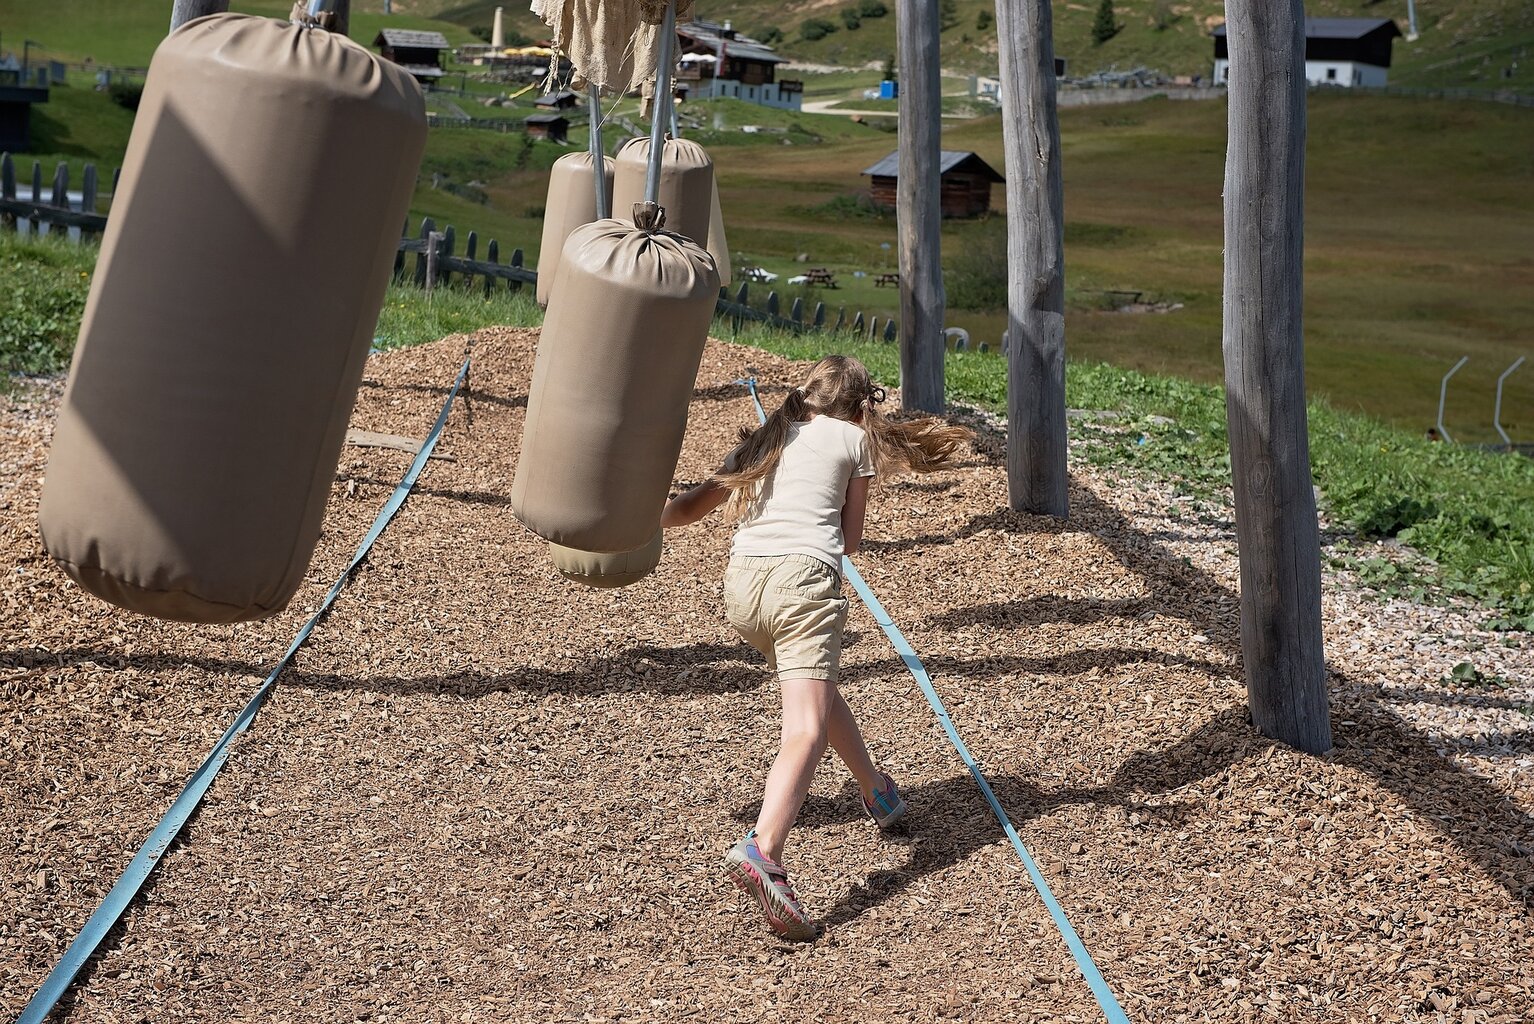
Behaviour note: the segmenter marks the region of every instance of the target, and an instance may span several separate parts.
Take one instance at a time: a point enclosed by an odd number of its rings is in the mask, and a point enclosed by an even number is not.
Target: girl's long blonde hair
[[[859,424],[866,432],[876,476],[902,470],[926,473],[952,466],[960,447],[974,437],[972,431],[932,417],[898,422],[885,417],[878,409],[884,391],[874,385],[865,366],[855,358],[833,354],[816,363],[802,386],[791,391],[782,403],[759,428],[741,427],[738,446],[715,481],[732,491],[727,510],[732,517],[743,517],[760,494],[762,483],[774,473],[788,439],[791,424],[810,419],[813,413]]]

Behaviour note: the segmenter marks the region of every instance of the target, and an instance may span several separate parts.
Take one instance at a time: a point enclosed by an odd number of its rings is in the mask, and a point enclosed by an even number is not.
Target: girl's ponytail
[[[732,491],[726,513],[732,518],[742,518],[760,494],[762,482],[771,476],[778,464],[792,424],[807,419],[811,411],[803,388],[794,388],[780,405],[759,428],[741,427],[739,435],[739,445],[725,462],[724,471],[715,476],[716,482]]]
[[[882,476],[892,469],[903,469],[922,474],[952,467],[957,460],[960,448],[974,438],[972,430],[931,417],[906,421],[894,421],[884,416],[873,402],[868,402],[862,418],[862,424],[868,437],[876,472]]]

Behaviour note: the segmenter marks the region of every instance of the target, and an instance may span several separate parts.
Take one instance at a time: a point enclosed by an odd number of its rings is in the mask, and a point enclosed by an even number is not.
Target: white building
[[[803,83],[798,80],[779,80],[776,76],[776,65],[787,62],[762,43],[736,33],[727,21],[723,25],[697,20],[676,26],[683,50],[675,86],[689,98],[729,97],[765,106],[794,110],[801,110]]]
[[[1314,86],[1363,87],[1381,87],[1386,85],[1391,60],[1393,39],[1403,35],[1393,20],[1385,19],[1356,19],[1306,18],[1305,23],[1305,63],[1307,81]],[[1222,25],[1214,30],[1215,46],[1214,82],[1220,85],[1228,84],[1230,69],[1226,27]]]

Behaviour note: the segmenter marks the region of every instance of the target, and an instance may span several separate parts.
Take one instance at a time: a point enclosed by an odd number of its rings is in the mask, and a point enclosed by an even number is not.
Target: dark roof
[[[578,98],[577,94],[572,91],[566,90],[539,97],[535,102],[535,106],[554,106],[562,104],[570,104],[576,102]]]
[[[382,29],[372,42],[374,46],[386,45],[397,48],[449,49],[450,45],[444,35],[439,32],[397,29]]]
[[[1390,26],[1394,31],[1393,35],[1401,35],[1399,29],[1392,19],[1340,18],[1305,18],[1305,35],[1307,39],[1359,39],[1385,26]],[[1222,24],[1214,29],[1213,34],[1217,36],[1226,36],[1226,26]]]
[[[695,21],[678,26],[678,33],[696,47],[705,49],[710,53],[716,53],[722,40],[728,57],[737,59],[769,63],[785,63],[788,59],[777,55],[770,47],[753,39],[738,34],[731,38],[722,38],[720,34],[722,27],[706,22]]]
[[[524,117],[524,123],[531,124],[551,124],[558,122],[569,123],[568,119],[558,114],[535,114]]]
[[[972,151],[941,151],[939,174],[945,174],[966,164],[965,169],[987,174],[992,182],[1003,182],[1005,178]],[[899,161],[899,151],[896,150],[875,164],[861,172],[864,176],[885,177],[898,177]]]

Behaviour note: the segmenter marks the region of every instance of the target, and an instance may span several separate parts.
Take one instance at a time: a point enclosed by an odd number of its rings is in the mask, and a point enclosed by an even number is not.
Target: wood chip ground
[[[877,756],[904,785],[913,810],[907,835],[885,839],[863,817],[846,771],[831,761],[820,772],[785,859],[826,934],[808,947],[778,943],[718,868],[722,853],[752,821],[776,735],[777,689],[721,616],[720,587],[729,531],[718,523],[670,533],[659,572],[626,590],[590,591],[562,581],[507,506],[537,332],[481,331],[470,386],[418,488],[235,752],[204,806],[64,1005],[67,1021],[716,1021],[1096,1021],[1102,1018],[1020,864],[907,672],[865,610],[853,607],[843,683]],[[1511,1024],[1534,1019],[1534,656],[1526,644],[1478,631],[1475,611],[1379,603],[1331,573],[1325,602],[1337,749],[1307,758],[1256,736],[1243,715],[1233,531],[1226,517],[1192,514],[1166,488],[1076,465],[1068,524],[1008,511],[999,435],[987,429],[962,468],[877,490],[860,568],[914,645],[1060,901],[1133,1021],[1418,1021]],[[59,387],[55,381],[0,406],[0,1017],[14,1017],[342,567],[410,459],[400,450],[346,447],[309,579],[288,611],[264,623],[200,628],[135,618],[82,595],[45,557],[35,533],[36,504]],[[703,479],[753,412],[736,379],[753,368],[772,407],[803,368],[750,349],[711,342],[700,374],[678,481]],[[372,358],[352,427],[421,438],[460,362],[464,338]],[[1504,685],[1479,689],[1442,681],[1467,658]]]

